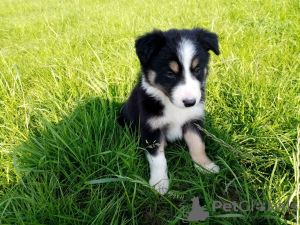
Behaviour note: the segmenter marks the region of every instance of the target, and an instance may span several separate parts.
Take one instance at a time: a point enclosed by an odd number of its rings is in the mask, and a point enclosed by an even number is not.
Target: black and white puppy
[[[211,50],[217,55],[219,55],[218,39],[217,35],[200,28],[196,28],[191,30],[178,30],[174,29],[163,32],[159,30],[155,30],[140,37],[135,41],[136,52],[141,64],[141,78],[133,90],[130,96],[122,110],[119,123],[124,124],[124,122],[140,131],[142,140],[148,151],[147,156],[150,166],[150,185],[162,194],[168,193],[169,180],[167,172],[167,163],[164,152],[166,141],[175,141],[173,140],[184,138],[189,148],[190,154],[197,168],[201,171],[209,171],[215,173],[219,173],[219,167],[207,157],[201,131],[197,127],[197,125],[203,127],[203,122],[205,98],[205,89],[206,79],[208,74],[209,50]]]

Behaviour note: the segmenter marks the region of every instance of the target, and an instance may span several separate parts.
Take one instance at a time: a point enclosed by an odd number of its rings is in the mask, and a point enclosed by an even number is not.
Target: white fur
[[[172,99],[175,106],[182,108],[186,108],[183,102],[183,100],[187,99],[191,100],[194,99],[196,100],[196,104],[199,103],[199,102],[201,98],[200,83],[197,79],[192,77],[190,73],[186,73],[185,76],[185,83],[174,88],[173,92],[172,93]]]
[[[181,84],[174,88],[171,98],[172,98],[172,102],[178,107],[182,108],[186,108],[183,102],[183,100],[187,99],[191,100],[194,99],[196,100],[196,104],[200,101],[201,97],[201,93],[200,88],[201,85],[199,81],[193,76],[192,75],[191,70],[190,70],[193,58],[194,57],[196,52],[194,44],[189,40],[185,39],[183,39],[179,45],[178,50],[178,55],[183,67],[184,83]]]
[[[182,139],[182,126],[187,122],[192,119],[197,119],[204,116],[204,102],[200,102],[193,107],[183,108],[176,107],[163,92],[156,88],[148,84],[144,78],[142,78],[142,86],[145,91],[150,95],[162,101],[162,103],[164,106],[163,116],[157,117],[153,117],[149,118],[148,123],[152,129],[160,129],[168,125],[167,134],[166,132],[166,137],[169,141],[173,141],[177,139]]]
[[[182,39],[180,45],[179,43],[178,53],[179,59],[183,65],[185,73],[190,72],[190,68],[191,66],[192,60],[196,52],[194,44],[190,40],[186,39]]]
[[[195,164],[195,167],[202,173],[219,173],[220,168],[213,162],[208,165],[203,167],[198,166],[200,165]]]
[[[157,155],[153,156],[148,153],[147,154],[147,158],[149,162],[150,168],[150,178],[149,183],[152,187],[153,185],[157,191],[162,194],[166,194],[168,192],[169,180],[167,172],[167,162],[163,151],[159,151],[158,150]]]

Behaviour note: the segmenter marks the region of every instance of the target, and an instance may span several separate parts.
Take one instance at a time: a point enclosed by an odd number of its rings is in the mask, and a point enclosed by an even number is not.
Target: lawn
[[[0,224],[175,224],[188,223],[187,217],[192,205],[192,197],[198,197],[201,207],[211,215],[202,224],[298,224],[299,220],[300,105],[300,5],[298,0],[240,1],[232,0],[174,1],[92,0],[1,0],[0,5]],[[139,138],[118,126],[115,121],[123,104],[139,76],[139,63],[135,54],[134,41],[138,36],[155,29],[188,28],[203,27],[218,34],[221,56],[211,55],[207,94],[205,126],[207,153],[221,168],[219,174],[201,174],[195,169],[184,142],[169,144],[166,150],[170,181],[169,193],[163,196],[148,185],[149,171],[144,148],[139,145]],[[213,209],[213,203],[217,201],[231,204],[245,201],[255,203],[254,210],[230,209]],[[265,203],[265,210],[256,210],[256,204]],[[288,205],[299,210],[287,210]]]

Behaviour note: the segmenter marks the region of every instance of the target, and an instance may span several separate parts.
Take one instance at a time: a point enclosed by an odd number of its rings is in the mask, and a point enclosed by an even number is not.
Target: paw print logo
[[[265,204],[266,203],[258,202],[260,203],[256,203],[256,207],[257,205],[256,209],[262,212],[263,211],[266,209]]]

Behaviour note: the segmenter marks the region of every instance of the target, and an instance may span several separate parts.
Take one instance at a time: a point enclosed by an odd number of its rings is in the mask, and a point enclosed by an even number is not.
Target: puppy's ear
[[[196,28],[195,27],[195,31],[196,31],[198,36],[198,40],[203,44],[207,51],[211,50],[217,55],[219,55],[220,54],[218,40],[218,36],[214,33],[202,29]]]
[[[159,30],[154,30],[153,32],[145,34],[146,35],[141,36],[137,39],[135,43],[136,53],[140,61],[143,66],[147,66],[152,56],[160,50],[165,43],[165,38],[163,32]]]

